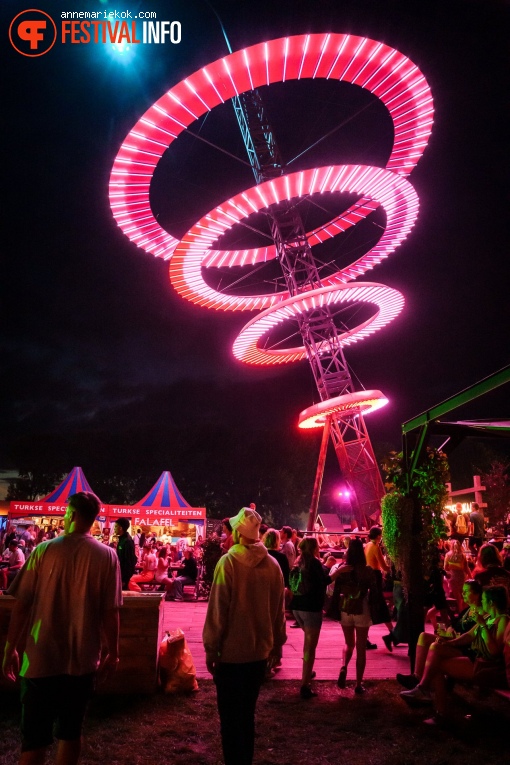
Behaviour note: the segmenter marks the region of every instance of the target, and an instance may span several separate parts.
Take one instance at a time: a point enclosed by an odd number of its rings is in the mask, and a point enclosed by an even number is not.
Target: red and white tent
[[[92,491],[81,467],[74,467],[70,473],[65,477],[61,484],[45,497],[36,501],[31,501],[15,500],[10,502],[9,517],[11,519],[38,516],[47,516],[52,517],[65,515],[68,497],[80,491]],[[101,514],[105,516],[108,506],[101,504]]]
[[[129,518],[134,525],[159,526],[171,526],[180,520],[202,525],[206,516],[206,509],[193,507],[186,501],[178,489],[170,472],[164,471],[149,492],[138,502],[132,506],[126,506],[108,505],[108,515],[112,521],[121,516]]]

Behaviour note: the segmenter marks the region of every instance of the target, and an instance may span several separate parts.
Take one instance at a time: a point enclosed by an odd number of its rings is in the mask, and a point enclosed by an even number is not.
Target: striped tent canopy
[[[48,495],[39,501],[54,504],[66,504],[69,496],[82,491],[93,492],[85,476],[81,467],[74,467],[70,473],[65,477],[61,484]]]
[[[63,516],[66,511],[68,497],[80,491],[92,492],[92,490],[85,476],[81,467],[74,467],[70,473],[64,478],[60,485],[53,490],[50,494],[36,501],[27,501],[19,500],[11,501],[9,515],[11,519],[26,517],[28,518],[36,516]],[[106,515],[106,507],[101,502],[101,514]]]
[[[180,509],[191,508],[191,506],[184,498],[177,487],[173,478],[169,471],[164,471],[152,488],[143,499],[136,503],[138,507],[148,508],[160,510],[169,509],[178,510]]]

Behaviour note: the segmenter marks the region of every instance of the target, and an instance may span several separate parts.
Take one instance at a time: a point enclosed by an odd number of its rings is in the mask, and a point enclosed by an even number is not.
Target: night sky
[[[287,439],[318,438],[297,432],[297,415],[318,399],[307,363],[267,370],[240,365],[230,353],[236,334],[250,317],[208,311],[184,302],[170,287],[167,264],[137,248],[118,230],[110,211],[107,192],[112,163],[125,136],[145,110],[173,84],[228,52],[219,24],[206,1],[44,2],[38,6],[57,19],[64,10],[154,10],[160,20],[180,20],[183,40],[179,45],[139,45],[130,60],[109,53],[106,45],[56,45],[48,54],[32,60],[19,55],[8,43],[8,26],[23,4],[3,0],[1,11],[3,42],[3,154],[2,383],[2,464],[18,467],[20,455],[54,449],[68,470],[77,463],[94,470],[103,446],[114,470],[129,472],[150,453],[156,479],[177,447],[168,443],[177,427],[189,434],[207,427],[242,443],[256,428],[278,427]],[[506,3],[487,0],[454,2],[305,0],[263,2],[218,0],[213,3],[235,49],[285,35],[328,31],[369,36],[390,45],[411,58],[427,78],[434,98],[435,121],[428,147],[409,179],[420,197],[420,218],[403,246],[364,278],[401,290],[406,300],[405,310],[391,325],[345,352],[355,378],[362,387],[382,389],[391,404],[366,420],[376,448],[398,447],[401,423],[509,363],[508,169],[509,24]],[[287,161],[344,120],[347,124],[309,155],[309,164],[355,162],[385,165],[391,140],[386,112],[374,103],[357,116],[364,103],[351,85],[330,89],[319,83],[304,82],[288,90],[265,88],[268,108],[282,152]],[[210,208],[254,182],[249,168],[188,137],[181,137],[161,163],[152,201],[161,221],[174,234],[181,234]],[[203,135],[246,160],[231,107],[226,106],[203,127]],[[508,390],[500,390],[459,415],[509,417]],[[373,223],[339,247],[348,253],[375,235]]]

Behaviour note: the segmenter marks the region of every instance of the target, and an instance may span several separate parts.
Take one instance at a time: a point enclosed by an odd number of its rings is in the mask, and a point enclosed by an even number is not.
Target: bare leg
[[[342,667],[347,668],[350,661],[351,660],[356,643],[355,636],[355,628],[350,626],[348,627],[342,625],[342,629],[344,636],[345,643],[342,656]],[[368,629],[367,632],[366,638],[368,635]],[[366,643],[364,647],[366,649]]]
[[[424,690],[429,690],[433,680],[439,669],[447,659],[458,658],[463,658],[460,650],[450,646],[446,643],[439,644],[435,642],[430,645],[423,674],[419,684]],[[471,664],[468,659],[467,661]]]
[[[414,674],[420,679],[422,678],[428,653],[430,646],[435,640],[435,635],[425,632],[420,634],[416,649],[415,670]]]
[[[304,627],[304,647],[302,673],[302,686],[310,686],[311,681],[317,646],[320,634],[320,628],[314,628]]]
[[[454,679],[464,681],[473,679],[474,665],[468,657],[460,656],[455,656],[438,662],[437,671],[431,679],[431,684],[435,693],[435,705],[438,713],[444,715],[447,709],[447,696],[445,678],[445,674]]]
[[[356,686],[361,686],[366,664],[366,644],[368,633],[368,628],[364,628],[356,627],[355,630],[356,658]]]
[[[56,765],[77,765],[81,750],[81,737],[80,739],[70,740],[59,740],[58,744],[56,760]]]
[[[19,765],[44,765],[47,748],[44,747],[39,749],[27,751],[22,752],[20,756]]]

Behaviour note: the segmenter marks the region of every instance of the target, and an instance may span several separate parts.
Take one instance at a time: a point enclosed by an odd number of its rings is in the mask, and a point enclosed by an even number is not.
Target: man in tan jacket
[[[251,765],[253,759],[256,703],[268,660],[272,662],[281,658],[282,646],[286,640],[284,605],[284,582],[280,567],[258,540],[261,518],[257,512],[249,508],[242,508],[238,514],[230,519],[234,541],[233,545],[216,566],[203,633],[207,667],[217,685],[217,699],[225,765]]]

